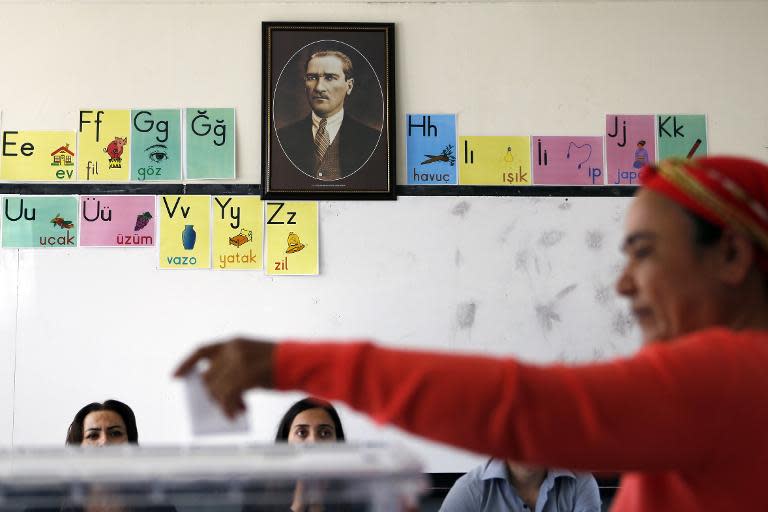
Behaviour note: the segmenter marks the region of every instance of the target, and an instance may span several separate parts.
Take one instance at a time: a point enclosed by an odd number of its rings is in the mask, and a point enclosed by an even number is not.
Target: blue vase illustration
[[[186,225],[182,233],[182,240],[183,246],[185,250],[190,250],[194,249],[195,244],[196,240],[196,233],[194,229],[193,225]]]

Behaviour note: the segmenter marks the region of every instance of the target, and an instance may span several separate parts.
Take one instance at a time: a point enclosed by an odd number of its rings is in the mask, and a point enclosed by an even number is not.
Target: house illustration
[[[68,142],[66,145],[60,147],[51,153],[53,160],[51,164],[53,166],[73,166],[74,164],[73,160],[74,154],[69,148]]]

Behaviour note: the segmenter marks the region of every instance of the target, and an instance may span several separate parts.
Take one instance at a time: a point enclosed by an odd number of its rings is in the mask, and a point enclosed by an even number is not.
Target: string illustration
[[[566,156],[567,159],[570,159],[570,155],[571,147],[572,146],[577,149],[580,149],[586,146],[588,148],[588,152],[587,157],[577,164],[577,169],[581,169],[583,163],[587,162],[590,159],[592,151],[592,145],[588,143],[585,143],[581,145],[578,145],[573,142],[570,142],[569,145]]]

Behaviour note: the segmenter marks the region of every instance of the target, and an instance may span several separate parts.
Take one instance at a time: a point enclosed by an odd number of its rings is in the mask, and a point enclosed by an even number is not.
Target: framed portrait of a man
[[[270,199],[395,199],[395,172],[394,23],[313,23],[263,22],[263,50],[262,197]]]

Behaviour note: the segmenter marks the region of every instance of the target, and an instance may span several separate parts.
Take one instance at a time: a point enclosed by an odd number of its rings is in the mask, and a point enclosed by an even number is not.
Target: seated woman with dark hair
[[[82,407],[76,414],[67,431],[66,446],[100,447],[130,443],[138,445],[138,432],[135,416],[131,408],[125,403],[115,400],[107,400],[102,403],[94,402]],[[119,497],[112,496],[109,492],[94,486],[82,505],[65,504],[59,509],[27,509],[37,512],[61,511],[66,512],[100,512],[104,511],[117,512],[176,512],[175,508],[171,506],[126,507],[120,501]]]
[[[298,444],[344,442],[345,434],[338,413],[330,403],[314,397],[308,397],[294,403],[286,412],[279,422],[275,438],[276,443]],[[293,497],[290,508],[281,507],[245,507],[244,512],[284,511],[303,512],[347,512],[359,509],[343,505],[339,506],[326,503],[306,503],[306,482],[298,481],[293,490]],[[335,484],[320,484],[323,488],[323,495],[332,488]]]
[[[330,403],[314,397],[308,397],[294,403],[283,416],[279,424],[275,440],[276,442],[301,443],[334,442],[344,442],[345,438],[343,428],[338,413]]]
[[[82,407],[76,414],[67,431],[66,446],[102,446],[127,443],[138,444],[138,434],[135,416],[131,408],[125,403],[115,400],[107,400],[102,403],[94,402]]]

